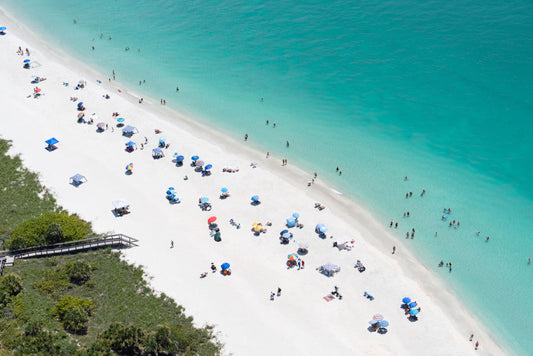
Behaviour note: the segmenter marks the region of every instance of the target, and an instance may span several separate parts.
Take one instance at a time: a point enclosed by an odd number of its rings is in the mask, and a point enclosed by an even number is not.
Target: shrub
[[[10,249],[16,249],[38,245],[80,240],[88,237],[91,232],[91,227],[90,223],[84,221],[75,215],[70,215],[66,212],[62,212],[58,213],[54,212],[43,215],[36,219],[27,221],[16,228],[11,235],[8,245]]]
[[[74,307],[69,309],[65,312],[63,317],[63,321],[62,321],[64,329],[70,332],[78,334],[86,333],[88,325],[89,317],[88,312],[84,309],[80,307]]]
[[[47,269],[42,272],[42,279],[36,282],[33,287],[41,293],[51,295],[56,295],[70,288],[71,287],[68,276],[64,269],[58,268],[56,269]]]
[[[87,262],[79,260],[77,261],[70,261],[66,263],[65,268],[66,273],[69,277],[71,282],[80,285],[82,285],[91,278],[92,266]]]
[[[18,274],[10,273],[0,278],[0,290],[10,296],[15,296],[19,294],[23,289],[22,279]]]
[[[118,354],[127,354],[129,355],[141,353],[145,337],[144,336],[144,331],[140,328],[136,326],[125,326],[119,323],[112,323],[107,330],[98,336],[98,338],[100,345],[109,347]]]
[[[79,308],[83,310],[90,316],[94,308],[94,304],[92,300],[89,300],[81,298],[73,297],[69,295],[66,295],[59,300],[54,306],[49,313],[58,317],[63,322],[65,314],[69,309],[75,308]]]

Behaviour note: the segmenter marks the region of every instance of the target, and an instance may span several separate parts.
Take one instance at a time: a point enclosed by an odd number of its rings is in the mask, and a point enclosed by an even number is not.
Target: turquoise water
[[[239,138],[248,132],[249,142],[317,173],[336,189],[357,198],[387,225],[391,218],[400,221],[397,239],[403,239],[406,231],[416,227],[416,238],[407,242],[428,268],[440,275],[478,318],[494,329],[496,337],[513,353],[524,354],[533,348],[533,329],[529,319],[533,314],[533,265],[527,265],[527,258],[533,258],[533,146],[528,139],[533,128],[533,3],[529,1],[365,1],[345,0],[297,2],[281,0],[275,2],[231,0],[220,2],[204,1],[139,0],[134,3],[123,0],[64,1],[4,0],[3,5],[57,46],[109,75],[114,68],[120,82],[147,97],[167,99],[167,104]],[[460,228],[450,228],[440,219],[443,207],[453,208],[451,219],[461,220]],[[453,273],[437,268],[439,260],[453,261]],[[335,167],[340,166],[343,176],[336,175]],[[423,198],[419,196],[422,189],[428,190]],[[403,219],[405,210],[412,216]],[[414,197],[404,198],[410,190]]]

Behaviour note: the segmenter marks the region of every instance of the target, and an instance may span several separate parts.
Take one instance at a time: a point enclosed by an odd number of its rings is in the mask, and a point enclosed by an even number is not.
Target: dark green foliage
[[[66,263],[65,268],[66,273],[69,277],[71,282],[80,285],[82,285],[90,279],[92,271],[92,266],[88,262],[77,260],[79,261],[70,261]]]
[[[10,273],[0,277],[0,290],[6,293],[10,296],[15,296],[19,294],[23,290],[23,286],[22,279],[18,274]]]
[[[69,278],[64,268],[57,268],[55,269],[47,269],[42,272],[41,271],[42,279],[36,282],[33,287],[41,293],[50,295],[52,296],[57,295],[70,288]]]
[[[140,354],[143,347],[145,335],[142,329],[136,326],[125,326],[118,323],[112,323],[107,330],[98,336],[98,341],[101,345],[106,346],[118,353],[131,355]]]
[[[72,333],[79,334],[86,333],[88,325],[89,320],[89,316],[88,312],[84,309],[80,307],[75,307],[68,309],[65,313],[63,317],[63,327],[68,331]]]
[[[91,225],[81,219],[76,215],[70,215],[66,212],[58,213],[47,213],[36,219],[27,221],[23,224],[15,228],[11,235],[11,239],[7,241],[9,249],[16,249],[39,245],[49,244],[61,242],[73,241],[83,239],[91,236]]]
[[[85,311],[90,316],[94,308],[94,304],[92,300],[89,300],[68,295],[66,295],[59,300],[54,306],[50,312],[50,314],[58,317],[60,321],[64,320],[65,313],[70,309],[75,308],[80,308]]]
[[[8,237],[10,232],[17,226],[29,219],[36,219],[44,213],[56,210],[55,201],[54,197],[39,183],[37,174],[29,171],[22,166],[22,162],[18,156],[12,157],[6,154],[11,144],[8,141],[0,139],[0,237]],[[0,240],[0,249],[4,249],[3,248]]]

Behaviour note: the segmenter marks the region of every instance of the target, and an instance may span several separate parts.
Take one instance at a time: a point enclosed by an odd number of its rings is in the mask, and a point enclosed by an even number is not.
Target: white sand
[[[395,242],[384,227],[360,207],[322,185],[319,178],[314,186],[306,187],[311,174],[291,166],[281,167],[279,158],[265,159],[264,154],[251,149],[249,143],[235,141],[160,106],[159,102],[138,104],[136,99],[106,82],[100,85],[95,80],[108,78],[52,49],[14,21],[0,13],[0,22],[8,27],[7,35],[0,38],[0,135],[13,141],[12,153],[21,155],[26,166],[40,174],[41,180],[55,195],[60,205],[90,221],[97,232],[120,232],[139,239],[139,247],[124,251],[127,260],[144,266],[154,289],[173,297],[199,325],[214,324],[219,338],[225,345],[224,354],[245,355],[269,355],[276,354],[321,355],[325,354],[428,355],[506,354],[446,290],[446,286],[412,257],[401,242]],[[96,125],[78,124],[76,104],[68,99],[74,95],[86,104],[86,114],[95,113],[111,127],[116,124],[111,115],[116,110],[141,132],[131,138],[140,145],[147,135],[149,142],[145,149],[127,153],[123,144],[129,140],[117,129],[96,134]],[[297,251],[297,244],[281,245],[278,238],[286,220],[294,212],[300,212],[304,229],[291,229],[296,239],[310,244],[310,253],[304,257],[306,269],[286,269],[287,254]],[[410,322],[399,307],[405,295],[417,300],[422,309],[417,322]],[[158,127],[171,145],[165,158],[155,161],[150,154],[159,137],[153,129]],[[211,177],[202,177],[190,167],[190,157],[195,154],[215,166]],[[367,330],[374,313],[382,313],[390,323],[387,334],[383,335]],[[132,214],[118,218],[113,215],[111,201],[121,198],[131,201]],[[198,276],[208,270],[212,261],[218,266],[225,261],[231,263],[232,275],[228,277],[211,273],[203,280]],[[23,58],[15,53],[19,46],[30,48],[32,58],[43,66],[30,70],[21,68]],[[213,215],[217,217],[223,240],[217,244],[209,235],[206,219]],[[329,261],[341,266],[341,272],[331,279],[321,274],[315,268]],[[37,99],[27,97],[33,90],[31,74],[49,78],[40,84],[44,95]],[[171,206],[164,197],[168,186],[175,186],[183,203]],[[273,223],[266,234],[254,236],[249,229],[255,221]],[[352,251],[340,251],[332,247],[332,241],[356,240]],[[197,205],[200,196],[209,196],[214,207],[211,212],[201,211]],[[77,173],[85,175],[89,181],[76,189],[67,179]],[[319,239],[313,230],[317,222],[329,226],[326,240]],[[54,153],[46,151],[44,141],[53,136],[60,140]],[[337,286],[344,299],[326,302],[323,298]],[[171,162],[174,151],[184,155],[186,164],[180,169]],[[232,196],[224,201],[217,199],[223,186],[229,187]],[[239,173],[223,173],[221,169],[226,163],[241,168]],[[352,267],[358,258],[368,267],[363,274]],[[262,205],[250,206],[250,196],[260,194]],[[74,86],[82,77],[88,84],[85,89],[75,91]],[[280,286],[283,295],[271,301],[268,296]],[[124,167],[134,162],[134,175],[124,175]],[[232,217],[243,226],[239,231],[228,223]],[[320,212],[313,207],[316,201],[328,207]],[[372,302],[363,296],[365,290],[376,298]],[[392,244],[397,244],[397,254],[391,255]],[[472,343],[480,341],[480,349],[476,352]],[[108,101],[101,96],[106,92],[112,96]],[[467,341],[471,333],[475,334],[474,342]],[[259,165],[254,170],[249,164],[253,161]],[[175,248],[169,249],[170,240],[174,240]]]

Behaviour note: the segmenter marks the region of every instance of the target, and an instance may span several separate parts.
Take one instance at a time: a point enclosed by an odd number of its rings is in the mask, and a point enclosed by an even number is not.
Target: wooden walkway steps
[[[2,275],[4,267],[13,266],[16,259],[49,256],[61,254],[73,253],[97,248],[116,247],[128,247],[137,246],[137,239],[121,234],[113,234],[109,235],[106,235],[94,237],[86,239],[55,244],[35,246],[23,249],[0,251],[0,275]]]

